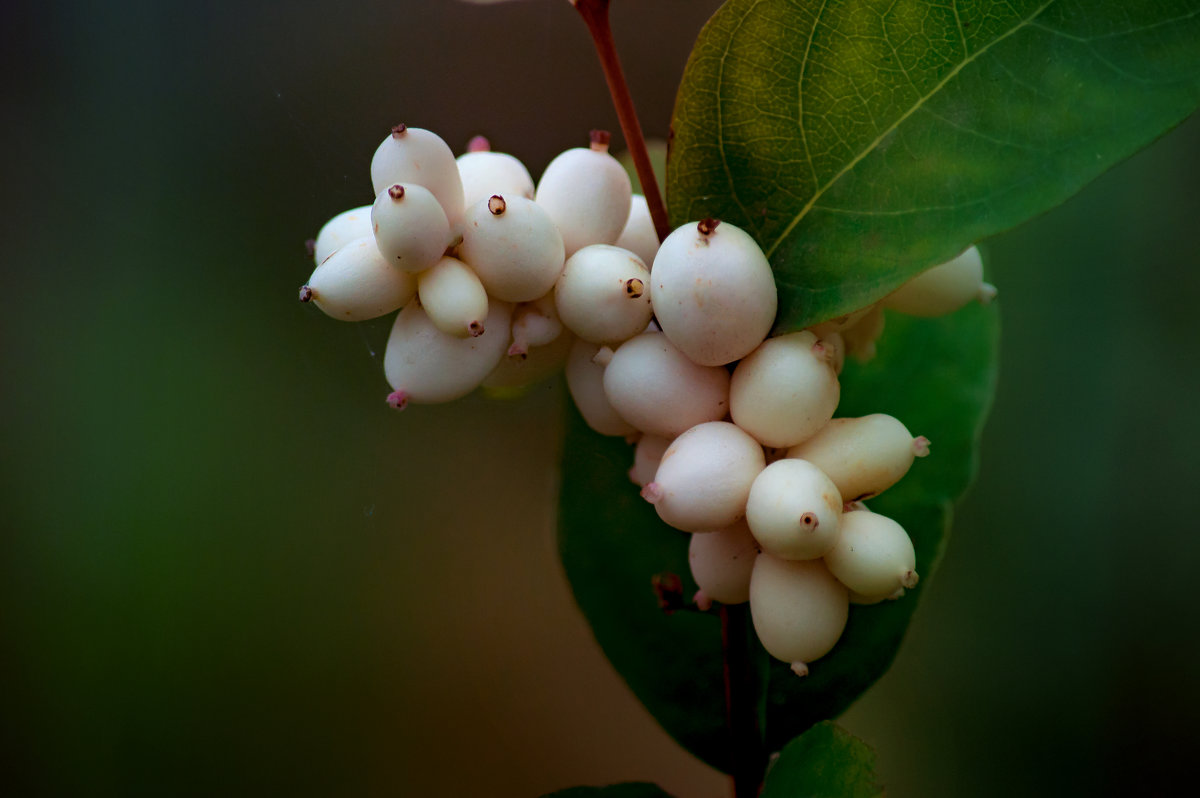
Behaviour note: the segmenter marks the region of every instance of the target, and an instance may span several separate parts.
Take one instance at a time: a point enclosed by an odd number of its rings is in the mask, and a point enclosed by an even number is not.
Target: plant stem
[[[610,0],[572,0],[573,4],[584,20],[592,37],[621,127],[623,135],[632,157],[658,238],[661,242],[670,232],[668,217],[646,147],[644,137],[616,50],[609,18]]]
[[[757,678],[749,647],[749,624],[746,604],[732,605],[721,604],[720,609],[722,636],[723,674],[726,704],[726,721],[730,736],[730,772],[733,780],[734,798],[754,798],[759,794],[765,771],[766,757],[757,718]]]

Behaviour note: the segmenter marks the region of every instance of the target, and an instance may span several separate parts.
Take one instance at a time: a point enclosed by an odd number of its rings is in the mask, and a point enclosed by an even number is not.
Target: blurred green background
[[[583,27],[561,0],[483,7],[426,0],[347,3],[312,0],[286,3],[6,2],[0,12],[4,273],[1,579],[4,791],[17,795],[307,794],[524,797],[574,783],[654,779],[684,798],[723,795],[727,784],[668,741],[607,666],[570,598],[554,554],[554,503],[563,389],[550,382],[514,404],[471,399],[395,414],[387,409],[379,358],[388,323],[340,324],[294,301],[311,268],[302,244],[332,214],[370,201],[369,156],[398,120],[437,130],[456,150],[480,131],[539,171],[557,151],[579,144],[590,127],[617,127]],[[889,796],[1164,795],[1194,780],[1191,759],[1200,741],[1200,616],[1194,598],[1200,546],[1188,496],[1200,477],[1196,298],[1200,296],[1200,119],[1191,120],[1066,205],[988,244],[1005,324],[999,395],[985,435],[980,480],[962,505],[950,547],[893,670],[842,721],[877,748]],[[663,136],[688,47],[717,0],[616,1],[614,22],[647,132]]]

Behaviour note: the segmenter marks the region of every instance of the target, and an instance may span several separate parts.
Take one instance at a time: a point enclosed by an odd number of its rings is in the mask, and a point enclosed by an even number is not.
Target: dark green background
[[[387,128],[399,120],[439,131],[455,149],[480,130],[539,170],[556,151],[578,144],[589,127],[615,126],[583,29],[562,0],[535,0],[492,8],[398,0],[352,4],[5,3],[0,13],[4,283],[0,574],[3,782],[20,795],[262,794],[531,795],[567,781],[642,778],[715,796],[721,780],[625,739],[626,717],[599,696],[622,691],[602,666],[554,568],[551,539],[561,388],[549,383],[518,404],[472,399],[390,414],[377,356],[388,322],[346,326],[295,303],[295,289],[311,271],[301,244],[334,212],[370,201],[367,163]],[[962,507],[952,542],[892,672],[844,720],[878,749],[890,796],[1158,794],[1190,778],[1200,716],[1200,614],[1194,598],[1200,551],[1191,493],[1200,477],[1196,301],[1200,294],[1200,123],[1193,119],[1059,209],[987,245],[1005,324],[999,396],[984,439],[980,480]],[[617,2],[616,26],[648,131],[663,134],[686,49],[715,1]]]

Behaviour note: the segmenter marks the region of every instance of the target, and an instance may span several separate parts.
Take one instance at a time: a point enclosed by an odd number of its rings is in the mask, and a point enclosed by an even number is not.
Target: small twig
[[[749,629],[746,604],[732,605],[721,604],[720,611],[722,634],[723,674],[726,704],[726,721],[730,736],[730,768],[734,789],[734,798],[757,798],[765,774],[766,756],[758,723],[756,685],[757,679],[750,653],[748,633]]]
[[[629,147],[658,238],[661,242],[670,232],[669,220],[646,147],[644,137],[616,50],[609,18],[610,0],[571,0],[587,25],[598,55],[627,146]]]

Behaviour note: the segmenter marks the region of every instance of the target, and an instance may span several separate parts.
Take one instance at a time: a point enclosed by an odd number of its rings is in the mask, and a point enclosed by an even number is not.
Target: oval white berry
[[[653,263],[660,244],[648,206],[646,198],[640,194],[633,194],[629,215],[620,235],[614,245],[633,252],[647,265]]]
[[[987,302],[994,298],[997,289],[983,281],[982,259],[977,247],[972,246],[955,258],[925,271],[910,280],[884,299],[882,304],[891,309],[914,316],[931,317],[946,315],[955,311],[974,300]]]
[[[609,245],[590,245],[580,249],[567,260],[555,286],[555,298],[558,314],[564,324],[582,339],[597,343],[616,345],[643,331],[651,318],[650,272],[639,257],[628,250]]]
[[[371,175],[374,192],[377,196],[391,185],[413,183],[428,189],[438,200],[452,228],[457,228],[461,222],[464,210],[463,189],[454,155],[444,140],[430,131],[401,124],[394,127],[391,133],[378,147],[371,161]]]
[[[848,590],[831,574],[822,560],[787,561],[762,552],[756,559],[751,578],[749,601],[754,628],[765,649],[774,657],[790,664],[797,675],[808,675],[808,664],[827,654],[834,647],[844,630],[849,612]]]
[[[371,210],[371,220],[377,245],[380,251],[396,269],[416,274],[431,267],[439,261],[450,242],[450,228],[441,206],[429,190],[417,184],[392,184],[379,193]]]
[[[388,397],[389,404],[399,409],[409,403],[438,403],[460,398],[475,389],[500,361],[508,342],[511,305],[492,300],[485,323],[485,332],[477,337],[460,338],[443,333],[434,325],[417,300],[406,305],[397,317],[390,333],[384,357],[384,373],[394,392]]]
[[[680,352],[662,333],[643,333],[620,345],[604,372],[604,389],[612,406],[621,417],[643,432],[672,438],[703,422],[719,420],[727,414],[729,399],[729,374],[724,368],[697,365]]]
[[[826,554],[837,543],[842,507],[841,496],[834,484],[819,468],[803,460],[784,459],[767,466],[756,478],[751,488],[746,509],[747,523],[763,550],[783,559],[794,560],[816,559]]]
[[[487,294],[478,278],[466,264],[452,257],[443,257],[436,265],[418,275],[418,293],[422,306],[433,323],[444,333],[458,337],[476,337],[484,333],[489,304]]]
[[[491,295],[509,302],[521,302],[534,300],[548,293],[556,282],[564,264],[563,242],[555,225],[540,207],[526,198],[495,195],[470,207],[466,213],[463,230],[463,240],[459,248],[460,257],[473,268]]]
[[[860,362],[868,362],[876,356],[877,350],[877,342],[883,333],[885,325],[885,318],[881,304],[876,304],[869,307],[866,312],[857,318],[854,323],[844,328],[841,333],[844,342],[845,354]]]
[[[345,211],[333,217],[319,231],[314,244],[314,262],[319,265],[335,251],[351,241],[372,235],[371,216],[371,204]]]
[[[469,207],[495,194],[499,194],[506,197],[517,196],[532,200],[534,196],[534,183],[528,170],[521,161],[512,155],[486,150],[476,150],[461,155],[456,159],[463,190],[465,207]]]
[[[643,488],[642,495],[653,504],[661,519],[675,528],[691,532],[712,530],[731,525],[744,516],[747,500],[753,481],[766,465],[762,446],[737,426],[728,422],[715,421],[700,424],[688,430],[673,441],[664,454],[653,480]]]
[[[915,553],[912,542],[900,524],[887,517],[873,512],[854,511],[842,514],[841,534],[836,544],[824,557],[825,563],[836,578],[850,590],[865,597],[888,596],[903,588],[913,588],[919,579],[915,569]]]
[[[681,351],[697,363],[713,366],[726,364],[745,356],[762,342],[771,329],[777,307],[777,294],[772,272],[766,257],[748,234],[733,225],[708,219],[697,223],[689,223],[673,231],[659,248],[652,267],[655,315],[663,331]]]
[[[862,417],[834,419],[814,436],[788,450],[787,456],[811,462],[829,476],[846,502],[857,501],[875,496],[893,485],[905,475],[916,457],[925,456],[929,451],[929,440],[923,437],[915,438],[900,421],[887,414],[874,414]]]
[[[301,301],[311,301],[330,317],[347,321],[362,321],[378,317],[401,308],[412,299],[417,289],[415,276],[393,268],[378,250],[374,238],[369,235],[345,244],[317,266],[300,293]]]
[[[820,344],[813,332],[801,331],[767,340],[739,363],[733,374],[730,391],[730,407],[732,419],[766,446],[783,447],[791,446],[812,436],[831,419],[840,398],[840,387],[830,359],[833,352]]]
[[[603,435],[614,436],[627,436],[636,433],[635,428],[619,416],[610,404],[604,389],[604,375],[607,367],[596,362],[595,358],[600,349],[597,345],[576,339],[568,356],[565,370],[569,391],[577,408],[590,428]]]
[[[700,590],[695,601],[704,609],[713,601],[729,604],[740,604],[749,600],[751,575],[758,550],[755,540],[744,521],[723,529],[711,532],[693,534],[689,544],[689,566],[693,578]]]
[[[507,391],[532,385],[562,370],[575,339],[570,333],[560,335],[544,345],[528,348],[524,357],[502,357],[499,363],[483,381],[483,387],[491,390],[492,395],[496,395],[502,390]]]
[[[632,195],[631,182],[624,168],[608,152],[608,133],[594,130],[592,147],[570,149],[556,156],[546,168],[536,188],[536,202],[545,210],[561,232],[568,257],[584,246],[597,243],[612,244],[617,240],[628,219]]]

